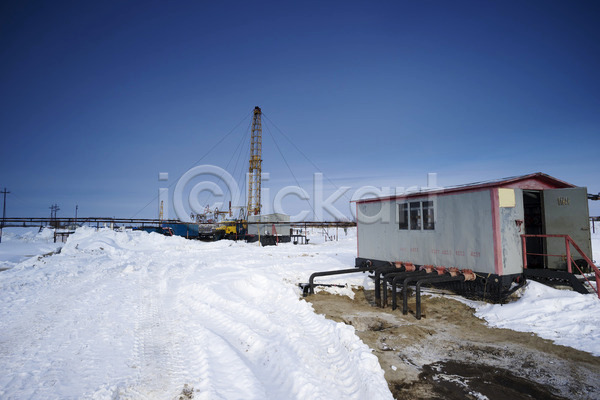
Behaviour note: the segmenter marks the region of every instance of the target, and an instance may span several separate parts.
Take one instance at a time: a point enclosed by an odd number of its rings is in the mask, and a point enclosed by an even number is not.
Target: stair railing
[[[575,265],[576,268],[600,299],[600,270],[581,249],[569,235],[549,234],[521,234],[522,241],[523,257],[523,268],[527,270],[527,255],[552,256],[556,256],[563,257],[563,255],[532,253],[527,253],[526,238],[531,237],[541,238],[556,237],[564,237],[566,249],[567,269],[569,273],[573,273],[572,265]],[[588,279],[580,267],[574,260],[571,253],[571,249],[570,245],[572,245],[576,250],[593,270],[594,271],[596,287]]]

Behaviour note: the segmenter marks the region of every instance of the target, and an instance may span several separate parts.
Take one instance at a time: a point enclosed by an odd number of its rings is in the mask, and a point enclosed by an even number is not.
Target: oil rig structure
[[[192,223],[163,218],[165,205],[160,201],[158,219],[134,218],[104,218],[100,217],[58,218],[54,214],[49,218],[2,218],[2,226],[24,227],[29,226],[52,226],[57,229],[64,229],[64,237],[74,231],[74,227],[83,225],[114,228],[123,227],[207,241],[226,239],[252,242],[259,241],[264,245],[270,245],[282,242],[307,243],[306,233],[308,228],[344,228],[356,226],[356,222],[346,221],[333,221],[327,222],[313,221],[291,222],[289,216],[281,213],[261,214],[262,164],[262,109],[256,105],[252,113],[248,178],[247,202],[245,206],[232,206],[230,200],[228,210],[211,209],[208,205],[201,213],[191,215]],[[238,215],[234,218],[233,208],[239,209]]]

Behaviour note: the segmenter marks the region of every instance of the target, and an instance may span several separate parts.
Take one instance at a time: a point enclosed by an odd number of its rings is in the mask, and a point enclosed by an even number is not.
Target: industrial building
[[[255,241],[260,237],[270,237],[277,242],[290,242],[291,233],[290,216],[282,213],[271,213],[273,214],[250,215],[248,218],[248,235],[255,237]]]
[[[386,265],[403,263],[449,267],[472,270],[482,281],[482,285],[496,285],[498,290],[505,290],[523,274],[524,268],[552,271],[571,269],[566,260],[583,261],[577,247],[591,260],[591,247],[587,198],[587,190],[542,173],[527,175],[455,187],[357,201],[357,267],[368,265]],[[573,240],[567,241],[565,234]]]

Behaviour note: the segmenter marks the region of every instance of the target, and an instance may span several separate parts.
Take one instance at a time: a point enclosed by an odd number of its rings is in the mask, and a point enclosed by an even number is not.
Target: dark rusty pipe
[[[388,282],[393,283],[393,278],[397,276],[408,276],[414,273],[414,272],[418,272],[414,264],[410,263],[404,263],[404,270],[396,273],[394,272],[384,275],[383,280],[384,289],[383,292],[383,299],[382,306],[387,308],[387,286]],[[392,293],[395,294],[395,286],[392,286]]]
[[[383,279],[383,284],[385,289],[387,289],[388,282],[391,285],[392,299],[394,299],[394,295],[396,288],[394,284],[394,279],[398,280],[399,279],[403,279],[409,276],[412,276],[418,274],[422,274],[422,271],[405,271],[397,273],[386,274]],[[383,307],[387,307],[388,303],[388,295],[387,290],[384,290],[383,295],[383,299],[382,301]]]
[[[314,273],[310,276],[308,285],[303,291],[303,296],[305,297],[309,294],[314,294],[314,278],[320,276],[326,276],[351,273],[372,271],[375,269],[372,267],[362,267],[360,268],[355,268],[339,270],[318,272]],[[306,292],[308,288],[308,293]]]
[[[385,266],[387,267],[381,267],[375,270],[374,280],[375,288],[375,302],[377,307],[382,307],[381,300],[381,289],[382,277],[384,278],[383,282],[384,284],[383,289],[385,302],[387,302],[387,285],[385,281],[385,276],[389,273],[393,273],[405,271],[403,266],[399,267],[393,266],[395,267],[391,267]]]
[[[403,280],[403,313],[405,316],[408,312],[408,284],[413,281],[416,281],[420,279],[420,276],[427,275],[427,271],[425,270],[420,270],[421,274],[414,276],[410,276]],[[436,272],[434,276],[439,277]],[[430,275],[434,275],[433,271]]]
[[[395,310],[397,307],[397,290],[396,292],[398,282],[409,277],[417,277],[422,276],[428,273],[424,270],[420,270],[416,271],[408,271],[403,274],[394,274],[394,276],[389,276],[389,280],[391,281],[392,301],[392,310]],[[386,301],[387,304],[387,298]]]
[[[457,281],[465,281],[465,275],[450,276],[452,275],[444,275],[446,276],[430,277],[424,278],[417,281],[416,286],[416,316],[417,320],[421,320],[421,285],[425,283],[425,284],[430,283],[437,283]]]

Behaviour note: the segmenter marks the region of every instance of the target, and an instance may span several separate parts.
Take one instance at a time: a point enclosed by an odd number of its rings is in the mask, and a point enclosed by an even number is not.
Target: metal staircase
[[[535,235],[531,234],[522,234],[523,263],[524,275],[532,279],[548,283],[555,282],[560,282],[568,284],[575,290],[581,293],[595,293],[600,300],[600,271],[594,263],[581,249],[569,235],[548,234],[548,235],[539,234]],[[553,254],[529,253],[527,251],[526,239],[531,237],[538,238],[563,238],[565,243],[566,250],[564,254],[557,255]],[[547,269],[527,269],[527,255],[564,257],[567,263],[567,271]],[[571,251],[571,246],[577,251],[585,262],[576,262]]]

